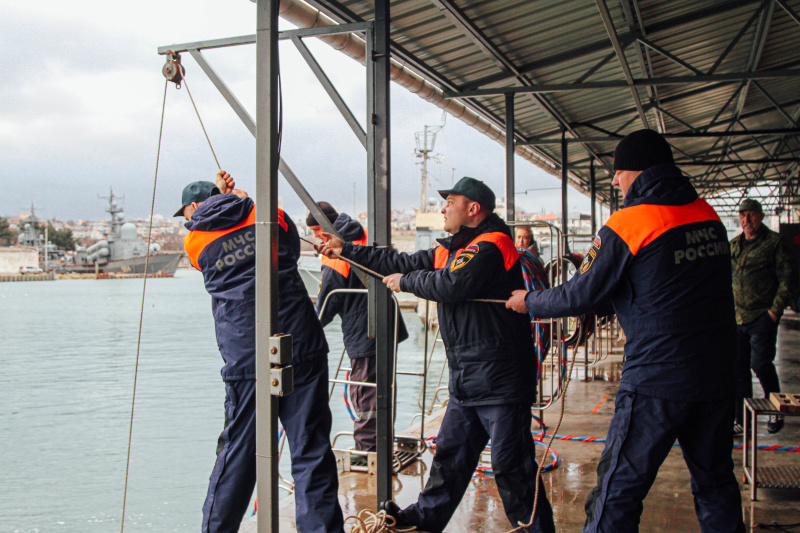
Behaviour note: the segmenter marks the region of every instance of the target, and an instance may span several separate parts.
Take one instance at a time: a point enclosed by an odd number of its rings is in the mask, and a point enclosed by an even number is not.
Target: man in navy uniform
[[[355,382],[376,383],[376,340],[368,337],[368,303],[366,294],[329,294],[338,289],[364,289],[364,285],[347,262],[322,256],[322,280],[317,300],[316,309],[323,327],[330,323],[336,315],[340,315],[344,346],[350,360],[350,380]],[[355,450],[368,452],[376,450],[377,404],[377,392],[375,387],[356,385],[349,386],[355,416],[354,427]],[[318,206],[344,240],[361,245],[367,245],[367,235],[360,223],[344,213],[339,213],[329,202],[319,202]],[[318,239],[324,231],[310,212],[305,223]],[[402,316],[398,313],[397,341],[401,342],[409,337]],[[359,466],[367,466],[367,457],[362,455],[352,455],[351,464]]]
[[[472,477],[485,445],[491,439],[492,468],[507,517],[514,527],[529,522],[533,511],[538,467],[531,432],[531,408],[536,392],[536,362],[529,318],[510,311],[501,304],[473,301],[477,299],[507,299],[513,290],[525,288],[518,255],[508,226],[494,213],[495,195],[483,182],[466,176],[451,189],[438,192],[447,200],[444,208],[445,230],[454,236],[439,241],[441,246],[411,254],[399,253],[394,250],[356,245],[324,234],[327,244],[317,246],[317,250],[330,257],[339,254],[385,275],[384,282],[390,290],[410,292],[421,298],[438,302],[440,329],[446,350],[450,374],[449,387],[450,398],[439,432],[429,479],[417,502],[402,510],[391,499],[380,506],[402,527],[413,526],[430,533],[442,532],[455,511]],[[535,519],[529,530],[539,533],[555,532],[552,511],[540,479]]]
[[[226,390],[224,429],[218,440],[217,457],[203,509],[202,532],[207,533],[237,532],[254,490],[256,480],[255,429],[255,212],[255,204],[243,191],[237,190],[231,176],[220,169],[214,183],[199,180],[184,187],[181,207],[174,216],[185,216],[190,233],[185,237],[185,248],[193,267],[202,272],[206,289],[211,295],[217,342],[225,364],[221,371]],[[279,301],[278,320],[280,332],[293,335],[294,392],[279,400],[279,416],[289,442],[295,491],[297,528],[304,533],[343,533],[343,517],[338,501],[338,473],[330,444],[331,414],[328,404],[327,342],[297,268],[300,243],[295,223],[279,209]]]
[[[643,501],[677,438],[689,469],[697,516],[703,532],[743,532],[741,498],[731,456],[736,332],[731,284],[731,262],[726,230],[715,211],[695,191],[688,178],[674,165],[671,148],[663,136],[652,130],[639,130],[624,137],[615,150],[613,184],[623,192],[624,208],[614,213],[600,230],[576,277],[557,287],[536,292],[515,291],[507,306],[521,313],[547,318],[579,315],[612,305],[626,334],[625,359],[613,417],[597,471],[599,480],[587,499],[584,532],[637,532]]]

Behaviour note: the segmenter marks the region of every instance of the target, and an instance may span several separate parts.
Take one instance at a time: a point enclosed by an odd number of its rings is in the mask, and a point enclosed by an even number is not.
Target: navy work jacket
[[[376,339],[368,337],[368,302],[366,294],[334,294],[328,298],[330,292],[339,289],[365,289],[363,283],[351,269],[350,264],[340,259],[332,259],[322,256],[322,280],[316,306],[317,313],[320,313],[325,304],[324,314],[320,315],[320,321],[324,327],[331,322],[336,315],[340,315],[342,322],[341,326],[344,345],[349,357],[355,359],[376,356]],[[367,245],[366,233],[359,222],[350,218],[346,213],[340,213],[334,223],[334,227],[344,240],[362,245]],[[409,337],[402,315],[398,314],[397,341],[401,342]]]
[[[475,228],[462,227],[452,238],[439,240],[441,246],[411,254],[344,243],[343,255],[383,274],[402,273],[400,288],[421,298],[438,302],[440,329],[445,346],[450,373],[449,388],[451,400],[467,406],[530,403],[535,399],[537,381],[533,341],[529,317],[506,309],[504,304],[468,301],[472,299],[508,299],[513,290],[525,289],[519,257],[508,227],[496,214],[492,214]]]
[[[221,373],[224,381],[255,379],[255,205],[251,198],[240,198],[233,194],[219,194],[201,203],[186,226],[191,232],[185,238],[184,246],[193,266],[202,272],[206,289],[212,297],[212,307],[217,341],[224,363]],[[297,364],[319,357],[326,357],[328,350],[327,343],[308,294],[297,269],[300,246],[299,238],[295,224],[283,211],[279,209],[279,297],[278,324],[279,332],[293,335],[293,362]]]
[[[561,286],[527,294],[526,305],[533,314],[542,317],[576,316],[612,304],[627,338],[620,388],[664,399],[694,401],[727,399],[732,395],[736,332],[731,284],[731,261],[726,229],[711,206],[699,197],[688,179],[673,164],[660,164],[643,171],[632,184],[625,197],[624,208],[614,213],[600,230],[580,268],[580,273]]]

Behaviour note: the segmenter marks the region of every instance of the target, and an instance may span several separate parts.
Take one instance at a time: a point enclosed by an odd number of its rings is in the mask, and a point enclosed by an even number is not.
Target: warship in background
[[[105,210],[110,216],[109,228],[105,239],[87,248],[79,247],[70,262],[64,263],[63,269],[70,272],[81,273],[126,274],[144,274],[147,262],[147,273],[170,277],[174,274],[185,252],[161,252],[159,244],[154,243],[150,245],[149,262],[147,243],[137,235],[136,225],[125,221],[123,210],[118,204],[112,189],[108,198],[108,205]]]
[[[18,245],[37,249],[39,256],[39,265],[45,271],[49,270],[48,265],[52,265],[58,261],[63,255],[63,251],[46,239],[46,230],[41,227],[41,220],[36,215],[36,210],[35,205],[31,202],[30,213],[27,220],[18,235]]]

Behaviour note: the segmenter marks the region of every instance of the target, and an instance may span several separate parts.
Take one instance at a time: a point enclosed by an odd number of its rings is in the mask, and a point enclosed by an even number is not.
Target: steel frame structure
[[[375,0],[376,20],[367,22],[284,31],[278,31],[279,0],[257,0],[257,31],[255,35],[202,41],[158,47],[159,54],[188,52],[194,59],[256,139],[256,246],[262,250],[277,250],[278,171],[328,233],[338,234],[295,174],[279,154],[280,129],[278,120],[280,102],[278,40],[291,40],[334,103],[366,151],[368,166],[367,178],[369,219],[368,233],[376,246],[391,246],[390,223],[391,200],[389,91],[388,0]],[[257,527],[258,533],[278,532],[278,399],[270,394],[270,365],[267,350],[270,337],[277,332],[278,287],[277,282],[277,253],[256,255],[256,307],[257,443],[257,497],[261,503]],[[391,344],[394,334],[390,293],[382,284],[369,283],[364,274],[362,278],[369,290],[370,314],[370,332],[376,336],[378,402],[377,406],[378,438],[377,501],[392,499],[391,472],[394,434],[392,404],[392,372],[394,357]],[[366,132],[301,39],[305,37],[329,36],[361,31],[367,48],[367,127]],[[202,50],[242,45],[257,44],[257,108],[254,120],[204,56]],[[256,124],[268,125],[259,129]]]
[[[509,43],[519,36],[500,15],[505,8],[525,15],[554,7],[515,0],[394,0],[304,0],[330,20],[310,23],[313,27],[281,32],[277,30],[278,7],[297,8],[301,0],[253,0],[257,6],[257,34],[160,47],[158,53],[189,52],[257,140],[257,246],[271,250],[276,240],[277,172],[281,172],[309,210],[329,232],[334,232],[306,189],[278,153],[278,40],[291,39],[366,151],[368,163],[369,234],[376,245],[390,246],[391,166],[389,77],[399,71],[411,73],[424,96],[505,145],[506,219],[514,220],[515,154],[521,154],[562,180],[562,226],[567,227],[568,183],[592,199],[592,229],[596,231],[595,202],[607,204],[612,211],[619,207],[619,195],[611,185],[611,156],[617,140],[633,129],[650,126],[665,134],[673,146],[678,163],[691,170],[696,189],[722,211],[733,211],[744,196],[761,197],[768,209],[791,210],[800,200],[800,60],[797,56],[763,58],[774,53],[771,33],[796,32],[800,44],[800,18],[796,0],[675,1],[675,13],[652,13],[651,6],[668,0],[654,0],[643,6],[638,0],[575,0],[564,4],[600,30],[574,44],[554,33],[553,40],[564,45],[541,57],[524,56]],[[259,483],[261,506],[258,531],[277,531],[276,400],[268,395],[264,349],[276,326],[277,294],[275,257],[258,256],[257,291],[268,294],[267,305],[257,308],[258,405],[269,412],[258,429],[258,476],[275,482]],[[303,43],[307,36],[326,40],[355,33],[361,36],[367,73],[367,125],[364,129]],[[392,324],[388,292],[373,282],[370,291],[370,327],[378,339],[378,500],[391,498],[391,457],[393,436],[390,381]],[[257,48],[258,106],[254,121],[209,64],[201,50],[255,43]],[[687,28],[728,18],[734,21],[720,38],[725,41],[701,58],[679,48],[680,38],[693,35]],[[460,71],[439,48],[457,38],[465,53],[490,66]],[[599,94],[606,95],[610,104],[583,109],[580,103]],[[415,31],[415,25],[435,24],[443,28],[439,33]],[[390,2],[401,14],[390,17]],[[725,67],[737,59],[737,68]]]

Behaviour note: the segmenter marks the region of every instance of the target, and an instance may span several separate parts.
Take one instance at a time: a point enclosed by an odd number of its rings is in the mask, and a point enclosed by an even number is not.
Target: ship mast
[[[427,204],[428,169],[427,165],[429,159],[438,157],[436,155],[432,155],[437,135],[445,126],[446,117],[443,113],[443,124],[435,126],[425,125],[422,132],[416,132],[415,136],[417,148],[415,150],[415,156],[421,159],[421,185],[420,212],[425,212]]]

